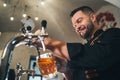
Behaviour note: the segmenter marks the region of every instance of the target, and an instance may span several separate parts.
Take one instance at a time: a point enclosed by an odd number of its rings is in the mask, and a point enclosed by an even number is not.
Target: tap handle
[[[16,67],[16,71],[17,69],[18,71],[22,69],[21,63],[17,63]]]
[[[41,25],[42,29],[41,32],[41,36],[45,36],[44,37],[46,36],[46,31],[45,31],[47,23],[47,21],[46,20],[42,20]]]

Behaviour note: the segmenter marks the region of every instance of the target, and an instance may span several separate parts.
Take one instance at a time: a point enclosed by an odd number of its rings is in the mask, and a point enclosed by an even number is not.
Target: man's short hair
[[[82,6],[80,7],[79,7],[75,9],[70,13],[70,17],[74,17],[73,16],[76,12],[81,11],[85,13],[86,14],[94,13],[94,10],[91,8],[87,6]]]

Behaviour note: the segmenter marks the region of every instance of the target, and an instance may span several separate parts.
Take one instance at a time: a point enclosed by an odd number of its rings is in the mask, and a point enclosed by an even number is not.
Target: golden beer
[[[52,57],[45,57],[47,58],[44,57],[42,58],[38,58],[37,61],[39,69],[43,77],[48,78],[52,78],[56,76],[57,72],[56,62],[54,58]]]

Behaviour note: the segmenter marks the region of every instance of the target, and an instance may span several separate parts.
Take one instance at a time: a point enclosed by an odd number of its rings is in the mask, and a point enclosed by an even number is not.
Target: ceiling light
[[[41,5],[44,5],[44,2],[41,2]]]
[[[6,7],[8,5],[5,3],[3,3],[3,7]]]
[[[26,17],[27,16],[26,12],[27,8],[27,5],[25,5],[24,8],[23,15],[21,16]]]
[[[28,15],[24,13],[22,16],[25,17]]]
[[[14,19],[14,17],[16,6],[15,4],[13,7],[13,13],[11,17],[10,18],[11,21],[15,20]]]
[[[40,19],[37,17],[35,17],[35,20],[38,21]]]
[[[10,17],[10,20],[13,21],[14,19],[14,17]]]
[[[45,4],[44,0],[41,0],[41,5],[44,5]]]

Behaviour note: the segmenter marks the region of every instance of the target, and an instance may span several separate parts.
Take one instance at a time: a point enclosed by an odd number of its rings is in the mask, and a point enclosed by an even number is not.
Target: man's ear
[[[96,14],[95,13],[91,13],[90,15],[90,19],[94,22],[96,21]]]

